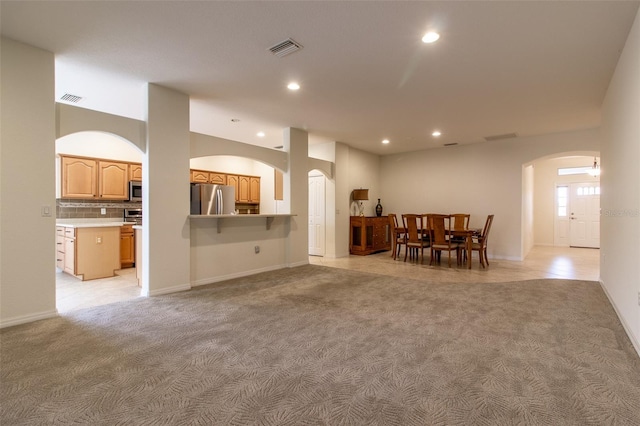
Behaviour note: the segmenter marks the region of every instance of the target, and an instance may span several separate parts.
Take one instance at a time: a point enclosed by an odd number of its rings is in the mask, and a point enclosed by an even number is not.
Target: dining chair
[[[479,255],[479,259],[483,269],[484,267],[489,265],[487,254],[487,243],[489,234],[493,220],[494,216],[493,214],[488,216],[481,234],[477,237],[477,241],[472,243],[472,251],[478,251]]]
[[[448,251],[448,264],[451,268],[451,251],[456,251],[457,264],[460,264],[460,252],[461,244],[453,241],[450,237],[451,227],[451,215],[433,214],[429,216],[429,226],[431,238],[431,260],[430,265],[433,264],[435,258],[443,251]]]
[[[470,214],[463,214],[458,213],[450,215],[453,219],[453,230],[465,230],[469,229]],[[466,246],[466,237],[462,236],[454,236],[453,241]],[[467,254],[465,249],[463,252],[464,258],[463,256],[463,261],[466,261]]]
[[[391,255],[394,260],[399,256],[400,250],[402,246],[406,244],[406,232],[405,228],[399,225],[397,216],[395,213],[391,213],[388,215],[389,219],[389,224],[391,232],[391,240],[393,244],[392,255]]]
[[[418,249],[420,249],[421,255],[421,262],[424,262],[424,247],[429,248],[429,241],[422,237],[423,229],[428,229],[428,224],[425,217],[423,215],[415,214],[403,214],[402,216],[406,234],[405,245],[406,243],[404,262],[407,258],[407,256],[411,251],[411,258],[413,258],[414,252],[417,258]]]

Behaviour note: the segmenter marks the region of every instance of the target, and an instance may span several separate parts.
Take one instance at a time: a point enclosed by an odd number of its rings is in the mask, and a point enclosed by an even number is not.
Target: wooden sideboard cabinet
[[[378,217],[350,216],[350,253],[356,255],[367,255],[379,251],[390,250],[391,246],[390,235],[389,220],[387,216]]]

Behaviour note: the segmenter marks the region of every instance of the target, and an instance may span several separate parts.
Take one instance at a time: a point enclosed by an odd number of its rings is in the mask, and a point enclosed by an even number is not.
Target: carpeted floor
[[[1,331],[0,425],[42,424],[143,425],[286,425],[341,424],[372,425],[570,425],[640,425],[640,362],[598,282],[547,280],[484,284],[439,284],[311,265],[261,274],[167,296],[147,298],[77,311],[63,317],[5,329]]]

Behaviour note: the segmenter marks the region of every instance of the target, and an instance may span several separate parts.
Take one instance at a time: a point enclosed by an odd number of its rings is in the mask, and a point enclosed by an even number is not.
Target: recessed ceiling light
[[[437,137],[441,136],[441,132],[437,130],[433,132],[432,135],[432,136]]]
[[[263,138],[261,137],[265,137],[265,133],[261,131],[257,133],[257,136]]]
[[[289,90],[296,91],[300,89],[300,85],[296,82],[292,82],[288,84],[287,87]]]
[[[436,41],[440,38],[440,35],[438,33],[434,32],[428,32],[423,36],[422,41],[425,43],[432,43]]]
[[[391,142],[387,139],[385,139],[381,142],[384,144],[388,144]]]

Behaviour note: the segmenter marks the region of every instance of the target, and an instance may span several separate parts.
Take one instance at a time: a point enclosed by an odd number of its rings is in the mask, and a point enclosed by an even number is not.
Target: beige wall
[[[603,106],[602,139],[601,211],[601,281],[635,346],[640,355],[640,269],[637,264],[640,257],[640,57],[640,10],[629,35],[606,94]]]
[[[488,254],[493,257],[519,260],[523,258],[522,184],[523,166],[538,158],[564,152],[585,151],[599,151],[600,133],[595,129],[585,130],[489,142],[400,154],[382,157],[380,171],[381,192],[386,212],[405,213],[448,213],[467,212],[471,214],[471,227],[482,227],[488,214],[495,214]]]
[[[51,53],[7,39],[2,39],[0,51],[1,78],[0,135],[0,326],[7,326],[31,321],[56,315],[55,296],[55,210],[54,150],[55,132],[54,72],[54,57]],[[50,216],[42,216],[43,205],[49,208]]]

